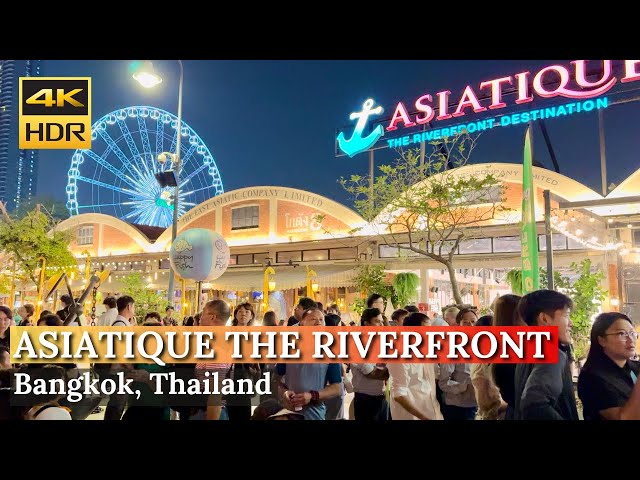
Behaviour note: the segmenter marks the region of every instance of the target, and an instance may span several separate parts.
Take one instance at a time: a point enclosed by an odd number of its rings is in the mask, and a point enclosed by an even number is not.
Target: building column
[[[269,238],[275,238],[277,234],[277,225],[278,217],[277,212],[278,206],[276,198],[269,198],[269,230],[268,234]]]
[[[429,286],[430,282],[429,275],[429,270],[424,267],[420,267],[420,289],[418,299],[419,303],[424,303],[428,304],[429,294]]]

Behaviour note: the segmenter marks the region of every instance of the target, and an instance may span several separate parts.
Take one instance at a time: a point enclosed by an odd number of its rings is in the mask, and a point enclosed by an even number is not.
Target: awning
[[[259,291],[263,290],[264,274],[264,269],[242,270],[230,267],[222,276],[210,283],[212,288],[217,290],[238,291]],[[329,287],[333,288],[354,286],[353,278],[356,274],[355,268],[350,265],[326,265],[310,267],[317,273],[317,282],[320,288]],[[276,290],[287,290],[307,286],[307,274],[304,266],[293,267],[289,266],[273,266],[275,273]]]

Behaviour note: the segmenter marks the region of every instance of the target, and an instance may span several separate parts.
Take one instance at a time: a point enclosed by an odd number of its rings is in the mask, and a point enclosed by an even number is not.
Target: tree
[[[462,305],[462,299],[455,275],[454,255],[463,239],[483,238],[481,227],[509,209],[504,206],[504,186],[492,175],[463,176],[449,169],[466,165],[475,146],[477,138],[465,133],[431,142],[432,152],[426,153],[422,162],[419,148],[401,152],[392,165],[379,165],[380,172],[371,189],[368,176],[352,175],[349,179],[341,178],[340,182],[344,189],[354,197],[354,207],[371,225],[375,233],[381,236],[387,244],[416,253],[442,264],[448,270],[455,301]]]
[[[14,216],[18,218],[22,218],[26,216],[39,205],[41,209],[45,211],[56,221],[61,221],[69,218],[69,212],[64,202],[60,201],[48,196],[37,196],[21,201],[20,205],[14,212]]]
[[[0,209],[3,218],[0,224],[0,251],[4,252],[7,256],[15,258],[17,270],[26,279],[31,281],[39,288],[39,271],[41,267],[40,257],[45,257],[47,271],[54,273],[53,267],[62,267],[71,271],[77,271],[76,260],[69,249],[69,245],[72,237],[70,232],[55,230],[56,221],[37,206],[33,211],[29,212],[21,219],[14,218],[7,213],[4,203],[0,202]],[[45,275],[46,278],[51,275]]]
[[[575,357],[579,361],[585,358],[588,352],[591,327],[593,315],[597,313],[600,305],[607,295],[607,291],[600,286],[606,274],[598,268],[592,273],[591,260],[587,258],[578,263],[573,262],[570,267],[573,273],[578,275],[576,279],[571,282],[569,288],[564,292],[573,300],[573,308],[571,312],[572,327],[571,332]]]
[[[147,313],[154,312],[158,312],[162,317],[167,302],[165,297],[158,295],[155,291],[148,288],[140,272],[135,272],[124,277],[122,281],[124,285],[122,292],[125,295],[131,296],[135,301],[135,307],[136,317],[143,320]]]

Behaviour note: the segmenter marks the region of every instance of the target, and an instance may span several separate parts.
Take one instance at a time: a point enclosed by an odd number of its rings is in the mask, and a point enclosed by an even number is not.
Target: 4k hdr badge
[[[91,77],[19,77],[19,149],[91,149]]]

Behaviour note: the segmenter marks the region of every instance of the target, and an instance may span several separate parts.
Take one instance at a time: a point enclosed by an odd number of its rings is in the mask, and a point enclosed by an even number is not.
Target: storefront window
[[[472,254],[491,253],[491,238],[482,238],[480,239],[474,239],[464,240],[460,242],[459,247],[459,254]]]
[[[241,207],[232,209],[232,230],[235,230],[251,228],[255,228],[259,226],[259,206],[248,206],[246,207]]]
[[[286,263],[290,261],[294,262],[298,262],[302,261],[302,251],[285,251],[283,252],[277,252],[276,259],[276,263]]]
[[[567,250],[567,238],[562,234],[552,233],[552,243],[554,251],[561,250]],[[539,247],[540,251],[546,251],[546,239],[545,235],[539,235],[538,237]]]
[[[253,254],[238,254],[237,257],[237,265],[249,265],[253,264]]]
[[[519,236],[506,236],[504,237],[497,237],[493,238],[493,251],[496,253],[517,252],[521,252],[521,241]]]
[[[412,251],[405,248],[400,248],[395,245],[386,245],[382,244],[384,245],[379,245],[379,258],[396,258],[404,256],[413,257],[420,256],[420,254]],[[407,243],[402,243],[401,246],[409,247],[409,244]]]
[[[77,234],[77,245],[89,245],[93,244],[93,225],[89,225],[87,226],[83,226],[78,229]]]
[[[269,252],[265,252],[263,253],[254,253],[253,256],[253,263],[256,264],[266,264],[268,260],[269,256]]]
[[[330,249],[329,255],[331,260],[352,259],[357,258],[357,248],[342,248]]]
[[[307,250],[303,252],[303,261],[320,261],[329,259],[329,254],[328,250]]]

